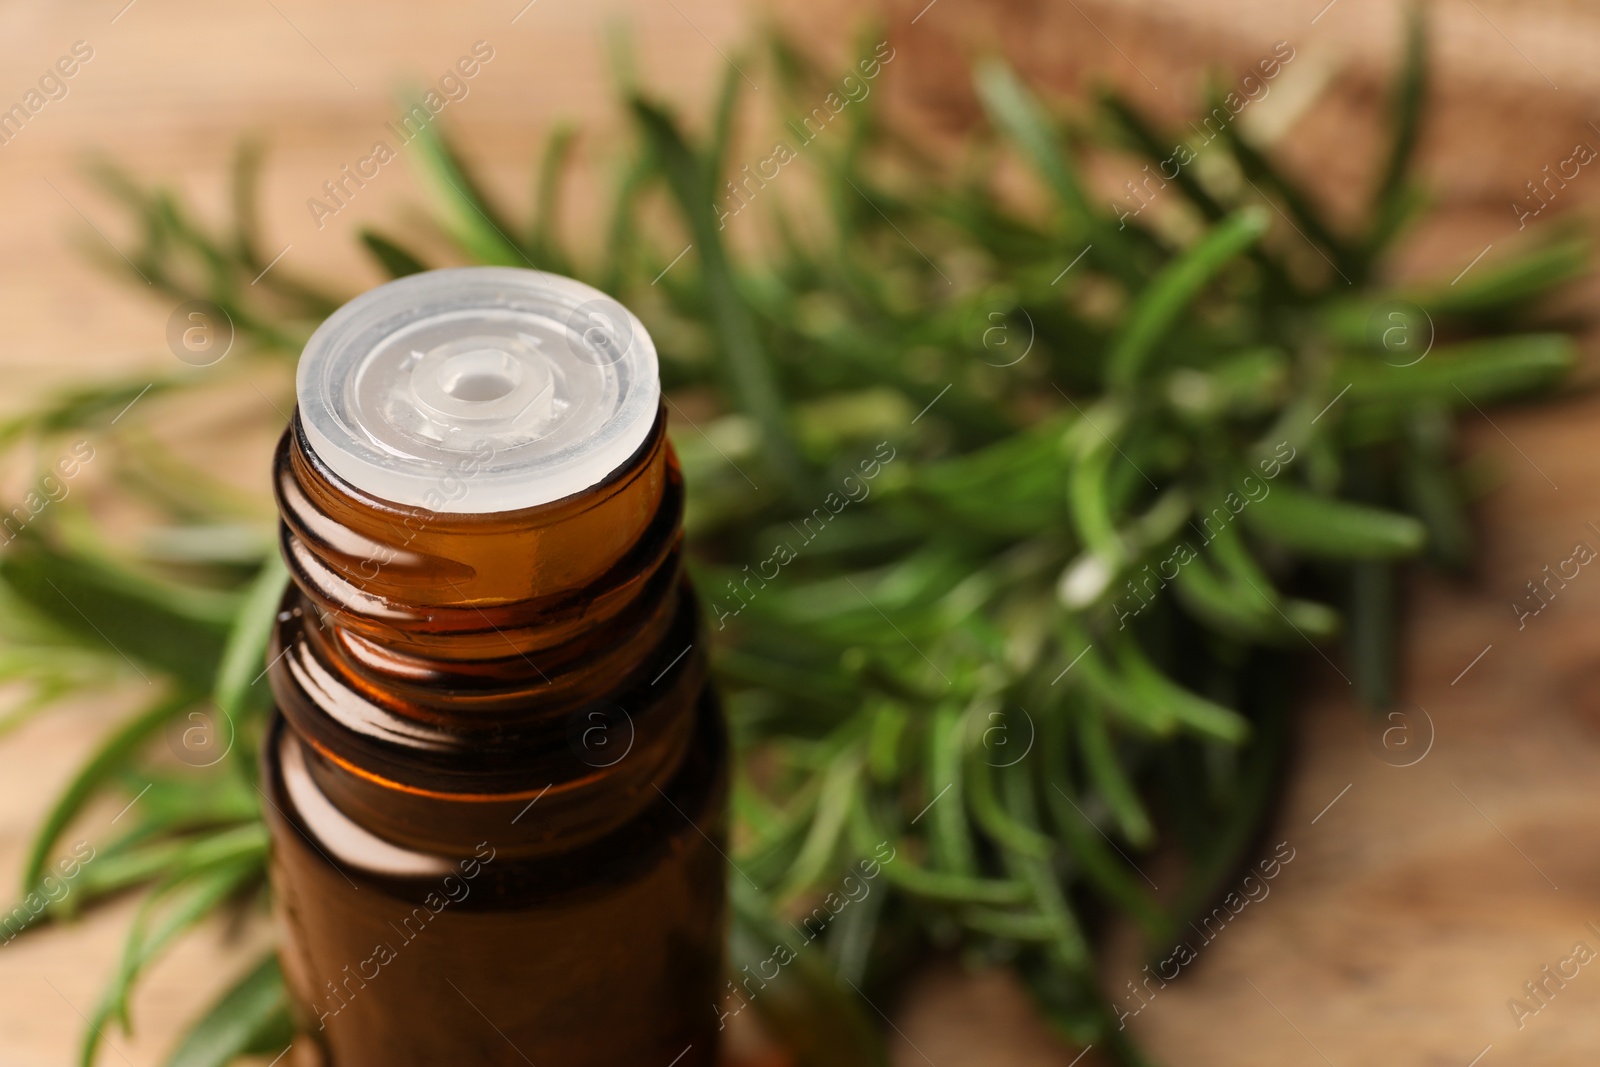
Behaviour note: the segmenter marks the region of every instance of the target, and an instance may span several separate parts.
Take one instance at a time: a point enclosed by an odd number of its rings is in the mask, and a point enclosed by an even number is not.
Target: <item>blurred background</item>
[[[822,55],[843,56],[865,21],[880,22],[897,53],[874,89],[929,137],[956,139],[980,117],[967,69],[971,56],[1000,51],[1032,82],[1067,95],[1111,83],[1172,124],[1194,116],[1206,70],[1241,71],[1287,41],[1296,59],[1275,92],[1291,99],[1275,112],[1278,158],[1340,213],[1379,153],[1380,88],[1398,64],[1401,6],[1377,1],[949,0],[789,5],[700,0],[309,4],[302,0],[245,0],[224,6],[181,0],[102,0],[0,9],[0,105],[10,106],[66,55],[81,59],[65,87],[0,148],[0,302],[8,413],[67,383],[171,364],[165,338],[172,306],[98,272],[83,253],[130,237],[125,221],[83,177],[82,159],[97,152],[178,190],[206,216],[224,214],[231,151],[245,133],[265,143],[263,244],[298,273],[372,285],[381,279],[352,237],[362,222],[388,223],[416,209],[420,191],[405,165],[388,166],[337,214],[317,220],[306,202],[383,136],[405,87],[429,84],[481,40],[494,55],[447,110],[448,127],[493,192],[523,198],[534,146],[562,119],[580,126],[579,157],[601,153],[622,122],[605,70],[604,29],[626,24],[639,47],[645,83],[670,100],[698,106],[761,28],[776,21]],[[1600,826],[1600,581],[1573,581],[1536,621],[1519,630],[1513,601],[1600,522],[1599,403],[1581,391],[1558,403],[1467,421],[1467,452],[1489,456],[1502,481],[1480,512],[1484,541],[1470,582],[1414,579],[1402,628],[1401,709],[1423,755],[1394,760],[1338,686],[1311,669],[1299,699],[1306,716],[1271,842],[1285,841],[1295,857],[1264,900],[1128,1026],[1161,1062],[1189,1067],[1302,1064],[1559,1065],[1594,1062],[1600,974],[1566,979],[1531,1017],[1508,1005],[1583,943],[1599,946]],[[1431,6],[1436,81],[1420,159],[1442,209],[1407,241],[1405,269],[1450,276],[1515,240],[1525,216],[1587,211],[1600,201],[1600,180],[1586,170],[1540,199],[1529,185],[1600,138],[1600,11],[1564,0],[1443,0]],[[0,948],[0,1062],[27,1067],[69,1063],[133,907],[131,900]],[[1004,970],[969,972],[952,963],[929,967],[887,1011],[896,1065],[1073,1064]],[[121,704],[81,700],[33,721],[0,744],[0,879],[11,879],[47,803]],[[134,1001],[138,1029],[100,1062],[157,1063],[177,1027],[234,975],[245,951],[220,928],[188,941],[155,968]],[[261,380],[261,405],[234,428],[202,426],[210,458],[234,484],[260,494],[286,380]],[[601,194],[572,188],[569,232],[578,232]]]

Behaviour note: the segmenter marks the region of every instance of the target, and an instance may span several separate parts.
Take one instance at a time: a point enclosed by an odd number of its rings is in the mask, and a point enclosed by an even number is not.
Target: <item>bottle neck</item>
[[[680,763],[693,728],[691,709],[704,683],[705,661],[695,648],[696,610],[682,578],[682,481],[659,417],[650,437],[626,464],[600,485],[562,500],[516,512],[476,515],[442,510],[460,499],[473,472],[466,466],[440,477],[439,510],[407,509],[363,494],[319,462],[295,420],[279,445],[274,469],[283,549],[294,584],[280,613],[271,676],[275,694],[291,729],[309,746],[308,763],[330,801],[388,825],[370,827],[383,836],[445,833],[454,842],[464,827],[439,825],[443,805],[461,808],[442,820],[495,818],[539,795],[547,813],[565,810],[581,825],[611,823],[619,798],[655,799],[649,785]]]
[[[283,546],[296,583],[322,612],[334,616],[342,628],[398,655],[438,662],[440,670],[481,660],[506,660],[509,650],[525,655],[558,648],[604,627],[639,594],[680,546],[682,482],[660,423],[638,452],[604,483],[563,500],[515,512],[484,514],[449,513],[446,506],[464,495],[472,472],[468,463],[440,477],[438,510],[401,507],[369,496],[334,474],[310,449],[296,420],[279,444],[275,486],[282,522]],[[508,680],[516,674],[515,664],[505,663],[501,672]]]

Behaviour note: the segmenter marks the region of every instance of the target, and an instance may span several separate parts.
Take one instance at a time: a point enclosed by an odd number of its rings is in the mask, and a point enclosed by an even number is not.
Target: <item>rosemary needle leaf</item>
[[[1170,263],[1138,296],[1107,358],[1107,383],[1114,390],[1129,391],[1137,385],[1156,348],[1187,306],[1223,266],[1254,244],[1265,233],[1270,219],[1266,210],[1260,207],[1243,209],[1219,224]]]
[[[1377,410],[1396,413],[1418,405],[1434,403],[1458,406],[1501,400],[1551,386],[1562,378],[1576,361],[1576,346],[1570,337],[1553,334],[1531,334],[1486,339],[1442,347],[1409,367],[1363,359],[1341,360],[1335,374],[1351,385],[1352,408],[1365,404]]]
[[[1350,608],[1349,613],[1353,623],[1349,635],[1350,657],[1354,682],[1369,707],[1382,710],[1393,705],[1397,667],[1395,651],[1397,636],[1398,591],[1393,563],[1383,560],[1361,560],[1351,564]]]
[[[807,483],[781,391],[753,318],[735,283],[732,269],[704,193],[706,182],[703,167],[687,145],[671,117],[652,104],[636,98],[632,109],[663,169],[664,174],[697,245],[712,322],[716,330],[731,392],[760,428],[768,460],[794,490]]]
[[[728,161],[728,153],[733,135],[743,77],[735,64],[730,63],[724,75],[720,90],[713,110],[711,138],[705,153],[706,198],[713,201],[717,200],[717,183]]]
[[[131,718],[102,742],[80,769],[52,807],[36,833],[22,872],[21,887],[25,894],[41,881],[53,850],[66,828],[82,809],[137,753],[140,748],[177,713],[193,701],[193,695],[180,693],[159,700]]]
[[[293,1035],[288,1013],[288,998],[281,969],[275,951],[268,951],[192,1025],[181,1043],[166,1061],[165,1067],[227,1067],[237,1056],[259,1049],[266,1055],[273,1055],[288,1044]],[[264,1036],[273,1036],[278,1047],[262,1048]]]
[[[73,894],[64,898],[65,914],[70,914],[72,909],[124,889],[151,881],[174,870],[252,858],[259,862],[266,856],[267,838],[264,824],[253,820],[203,836],[162,836],[148,844],[125,848],[110,847],[81,869]],[[186,822],[193,823],[198,813],[191,808],[186,819],[171,819],[162,830],[183,829]],[[141,836],[150,836],[147,822],[139,828]]]
[[[1011,69],[1001,60],[989,60],[979,65],[976,76],[979,96],[993,124],[1013,138],[1062,204],[1082,222],[1093,214],[1085,191],[1048,114]]]
[[[390,278],[398,278],[422,272],[428,269],[425,263],[403,247],[396,241],[370,229],[363,229],[358,233],[359,238]]]
[[[431,187],[438,201],[448,207],[451,232],[464,249],[479,263],[508,266],[532,266],[523,252],[510,238],[511,227],[490,204],[463,160],[432,121],[423,123],[412,141],[419,147],[415,157],[420,161],[422,174]]]
[[[1174,151],[1174,140],[1158,133],[1132,102],[1119,92],[1109,91],[1102,95],[1101,105],[1136,149],[1156,162],[1167,160]],[[1178,167],[1173,181],[1209,222],[1219,221],[1228,214],[1228,209],[1210,193],[1189,168]]]
[[[1238,744],[1247,737],[1249,730],[1248,722],[1237,712],[1194,694],[1173,682],[1154,665],[1133,640],[1124,640],[1117,645],[1118,660],[1129,683],[1139,697],[1163,708],[1172,719],[1185,725],[1195,732],[1232,744]]]
[[[936,709],[927,735],[928,753],[925,776],[925,813],[921,817],[927,820],[931,856],[939,869],[964,876],[977,874],[976,849],[964,802],[965,789],[963,752],[966,742],[966,719],[960,707],[947,702]]]
[[[808,834],[779,894],[779,899],[789,899],[812,886],[833,869],[835,855],[845,828],[850,806],[855,802],[857,781],[861,772],[861,759],[853,750],[848,750],[833,761],[824,775],[817,810]]]
[[[998,769],[977,751],[969,755],[967,777],[969,790],[968,797],[974,817],[987,835],[1004,848],[1039,859],[1049,859],[1054,855],[1056,843],[1053,838],[1015,820],[1002,805],[995,782]]]
[[[105,1024],[114,1018],[120,1021],[124,1032],[132,1032],[126,1002],[139,974],[175,939],[209,915],[248,882],[259,878],[263,872],[259,858],[204,867],[178,870],[144,900],[128,934],[122,960],[95,1013],[83,1046],[80,1067],[92,1067]],[[159,907],[171,897],[177,902],[164,913]]]
[[[1143,282],[1143,272],[1137,264],[1134,240],[1092,207],[1064,140],[1041,104],[1004,62],[994,59],[980,63],[975,74],[978,93],[992,124],[1012,140],[1066,210],[1067,222],[1063,235],[1070,241],[1087,240],[1084,252],[1093,252],[1092,259],[1105,265],[1125,286],[1136,287]]]
[[[279,554],[274,552],[269,557],[246,592],[219,658],[213,697],[217,710],[236,725],[246,711],[248,699],[261,707],[270,701],[270,692],[265,685],[257,687],[263,679],[266,652],[288,578],[287,568]]]
[[[1389,244],[1411,212],[1415,202],[1408,194],[1407,180],[1420,130],[1427,88],[1426,37],[1421,3],[1413,2],[1408,10],[1402,69],[1390,103],[1392,130],[1388,154],[1374,192],[1371,212],[1372,224],[1366,242],[1365,255],[1370,258]]]
[[[88,647],[120,659],[151,681],[147,670],[169,672],[193,690],[207,688],[221,650],[223,634],[237,605],[236,598],[192,585],[183,585],[157,580],[101,558],[60,552],[35,538],[14,545],[11,552],[0,559],[0,581]]]
[[[823,952],[792,926],[774,921],[772,905],[736,878],[729,884],[733,916],[729,945],[730,979],[715,1008],[723,1020],[750,1007],[758,1014],[768,1031],[778,1038],[797,1067],[887,1067],[887,1052],[874,1024],[862,1007],[860,998],[836,981]]]
[[[1094,783],[1116,821],[1124,837],[1135,846],[1142,849],[1153,843],[1155,836],[1154,826],[1139,797],[1137,789],[1127,773],[1101,709],[1091,704],[1078,719],[1078,738],[1089,780]]]
[[[237,146],[231,170],[231,205],[234,222],[233,249],[239,260],[250,267],[262,265],[259,249],[259,212],[258,208],[261,167],[264,154],[262,143],[254,139],[245,139]]]
[[[1307,239],[1325,251],[1341,285],[1349,287],[1362,281],[1366,278],[1358,253],[1332,229],[1314,203],[1312,197],[1293,179],[1245,136],[1238,123],[1224,122],[1222,134],[1246,179],[1263,198],[1275,193]],[[1212,97],[1211,113],[1228,112],[1222,100]]]
[[[895,858],[882,864],[882,874],[890,881],[928,900],[962,904],[1013,905],[1023,903],[1032,898],[1028,888],[1019,882],[1000,878],[976,878],[931,870],[914,861],[904,840],[897,842],[874,821],[866,803],[852,805],[850,818],[851,840],[858,854],[873,855],[881,845],[890,845]]]
[[[1413,293],[1411,299],[1434,315],[1468,319],[1507,316],[1557,288],[1587,275],[1591,268],[1592,240],[1586,232],[1573,232],[1545,241],[1531,250],[1501,262],[1492,259],[1466,275]]]
[[[1426,543],[1426,528],[1417,520],[1405,514],[1321,496],[1289,485],[1280,485],[1269,495],[1253,503],[1244,512],[1245,523],[1262,536],[1308,555],[1326,558],[1361,559],[1384,559],[1415,555]]]
[[[554,272],[571,274],[575,272],[570,257],[561,245],[560,232],[562,180],[566,173],[578,132],[574,125],[559,122],[551,131],[541,158],[531,224],[526,243],[536,263]]]

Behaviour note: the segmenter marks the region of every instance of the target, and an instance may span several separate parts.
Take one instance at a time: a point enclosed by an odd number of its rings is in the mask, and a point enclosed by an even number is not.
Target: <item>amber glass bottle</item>
[[[654,352],[636,319],[589,288],[534,272],[473,268],[420,274],[377,289],[341,309],[308,344],[299,375],[299,409],[276,454],[275,482],[292,585],[280,611],[270,675],[279,710],[263,747],[285,976],[328,1067],[479,1064],[704,1066],[715,1061],[715,1008],[723,943],[726,737],[707,682],[697,605],[681,570],[683,485],[663,427]]]

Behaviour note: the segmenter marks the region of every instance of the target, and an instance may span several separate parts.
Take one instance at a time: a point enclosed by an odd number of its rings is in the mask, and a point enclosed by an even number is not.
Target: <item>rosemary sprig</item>
[[[1394,132],[1361,233],[1342,232],[1262,148],[1231,127],[1210,147],[1216,167],[1181,169],[1159,208],[1184,225],[1156,228],[1100,208],[1077,160],[1109,146],[1161,160],[1177,139],[1114,95],[1084,129],[1069,127],[1002,63],[983,64],[975,81],[991,126],[973,136],[974,165],[954,173],[878,114],[879,95],[854,96],[817,132],[800,117],[836,83],[785,40],[772,47],[789,127],[825,209],[799,223],[780,176],[752,182],[730,156],[739,79],[723,85],[704,144],[624,74],[622,87],[638,136],[622,160],[599,252],[568,249],[557,226],[573,134],[561,129],[547,143],[525,224],[483,194],[468,162],[433,128],[413,144],[440,223],[464,261],[546,266],[600,285],[640,312],[658,341],[668,392],[708,414],[672,427],[691,491],[688,526],[738,750],[734,811],[736,877],[733,969],[785,942],[798,960],[753,1006],[804,1064],[881,1064],[885,1054],[854,990],[883,989],[927,946],[958,946],[1012,963],[1066,1035],[1142,1064],[1096,990],[1095,949],[1108,911],[1134,921],[1154,950],[1214,898],[1263,824],[1291,725],[1285,680],[1311,642],[1342,641],[1363,693],[1379,703],[1392,691],[1396,564],[1423,552],[1457,565],[1471,553],[1464,494],[1450,454],[1455,410],[1539,391],[1559,381],[1573,359],[1569,337],[1535,329],[1540,298],[1588,270],[1586,241],[1567,235],[1453,285],[1390,287],[1384,258],[1421,203],[1410,170],[1426,89],[1422,25],[1415,19],[1392,110]],[[208,911],[261,890],[265,847],[254,790],[254,743],[268,707],[256,677],[282,576],[267,523],[197,480],[183,495],[148,494],[169,525],[141,551],[116,553],[69,531],[93,523],[63,502],[0,560],[0,677],[30,684],[35,707],[132,666],[166,692],[102,743],[40,829],[24,876],[24,902],[35,900],[68,831],[93,797],[145,793],[124,835],[100,847],[67,896],[37,909],[40,923],[140,885],[150,892],[98,1017],[126,1021],[126,993],[150,959]],[[213,234],[169,195],[102,166],[103,184],[142,224],[132,261],[172,298],[213,300],[238,329],[240,354],[214,370],[292,360],[313,325],[350,295],[273,270],[262,288],[254,204],[257,149],[240,153],[231,225]],[[115,434],[121,485],[151,485],[145,427],[202,380],[174,374],[122,424],[105,430],[139,387],[120,382],[79,387],[0,427],[0,443],[17,449],[88,431]],[[279,971],[270,957],[253,966],[197,1023],[169,1063],[210,1067],[251,1051],[277,1052],[291,1032]],[[174,775],[147,754],[151,737],[199,711],[229,738],[230,754]],[[992,176],[1008,154],[1035,172],[1047,207],[1025,211],[998,198]],[[406,236],[359,234],[378,267],[396,277],[431,266]],[[1129,860],[1163,847],[1183,858],[1182,888],[1157,896]],[[871,863],[870,894],[839,909],[829,897]],[[768,228],[757,255],[735,254],[724,227]],[[1309,257],[1260,197],[1271,196],[1327,258]],[[663,227],[640,223],[664,201],[673,214]],[[882,66],[870,43],[855,71]]]

